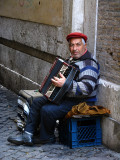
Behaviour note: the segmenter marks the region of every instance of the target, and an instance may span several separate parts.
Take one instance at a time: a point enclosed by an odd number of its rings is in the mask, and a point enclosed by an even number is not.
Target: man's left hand
[[[62,87],[66,80],[66,79],[63,74],[59,73],[60,78],[56,77],[53,77],[51,80],[54,85],[54,86],[58,87]]]

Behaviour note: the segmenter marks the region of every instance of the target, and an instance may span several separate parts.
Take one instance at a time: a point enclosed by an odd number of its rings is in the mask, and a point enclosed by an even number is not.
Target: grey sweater
[[[99,75],[99,65],[97,61],[93,58],[91,53],[88,50],[85,54],[78,59],[76,60],[72,59],[71,61],[69,58],[68,62],[69,64],[74,65],[74,64],[77,65],[80,71],[80,72],[76,79],[74,79],[71,87],[70,88],[70,89],[66,95],[66,97],[72,97],[73,99],[77,99],[76,98],[87,102],[92,101],[96,101],[96,92],[98,87]]]

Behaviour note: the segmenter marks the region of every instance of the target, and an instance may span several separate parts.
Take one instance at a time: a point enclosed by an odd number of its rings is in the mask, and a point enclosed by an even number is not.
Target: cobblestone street
[[[17,99],[17,95],[12,92],[1,85],[0,86],[0,160],[49,160],[120,160],[120,154],[110,150],[104,146],[103,145],[99,146],[89,147],[84,147],[72,149],[57,142],[55,144],[49,145],[36,145],[32,147],[21,146],[17,146],[9,143],[7,140],[8,136],[12,135],[16,135],[20,134],[16,126],[16,122],[15,121],[17,113],[16,114]]]

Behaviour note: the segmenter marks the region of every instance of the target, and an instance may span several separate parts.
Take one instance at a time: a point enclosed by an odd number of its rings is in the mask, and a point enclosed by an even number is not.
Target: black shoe
[[[33,143],[36,144],[52,144],[56,142],[56,141],[55,137],[52,137],[48,139],[44,140],[40,140],[39,136],[38,138],[33,137],[35,138],[33,138]]]
[[[32,135],[25,132],[20,136],[18,137],[8,137],[7,141],[8,139],[8,143],[9,142],[13,143],[17,145],[23,145],[24,144],[28,146],[32,146],[33,144],[32,136],[33,137]]]

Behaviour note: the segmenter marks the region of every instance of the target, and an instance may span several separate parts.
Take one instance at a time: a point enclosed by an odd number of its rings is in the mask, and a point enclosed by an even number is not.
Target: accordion
[[[64,60],[56,58],[56,59],[51,68],[49,72],[48,76],[45,77],[44,81],[43,81],[39,90],[40,92],[41,93],[49,99],[49,100],[58,104],[65,94],[69,89],[71,85],[73,80],[79,72],[79,69],[74,66],[72,66],[66,63]],[[66,78],[66,80],[64,84],[60,89],[60,87],[56,87],[52,84],[51,80],[54,76],[59,77],[59,73],[63,74]]]

